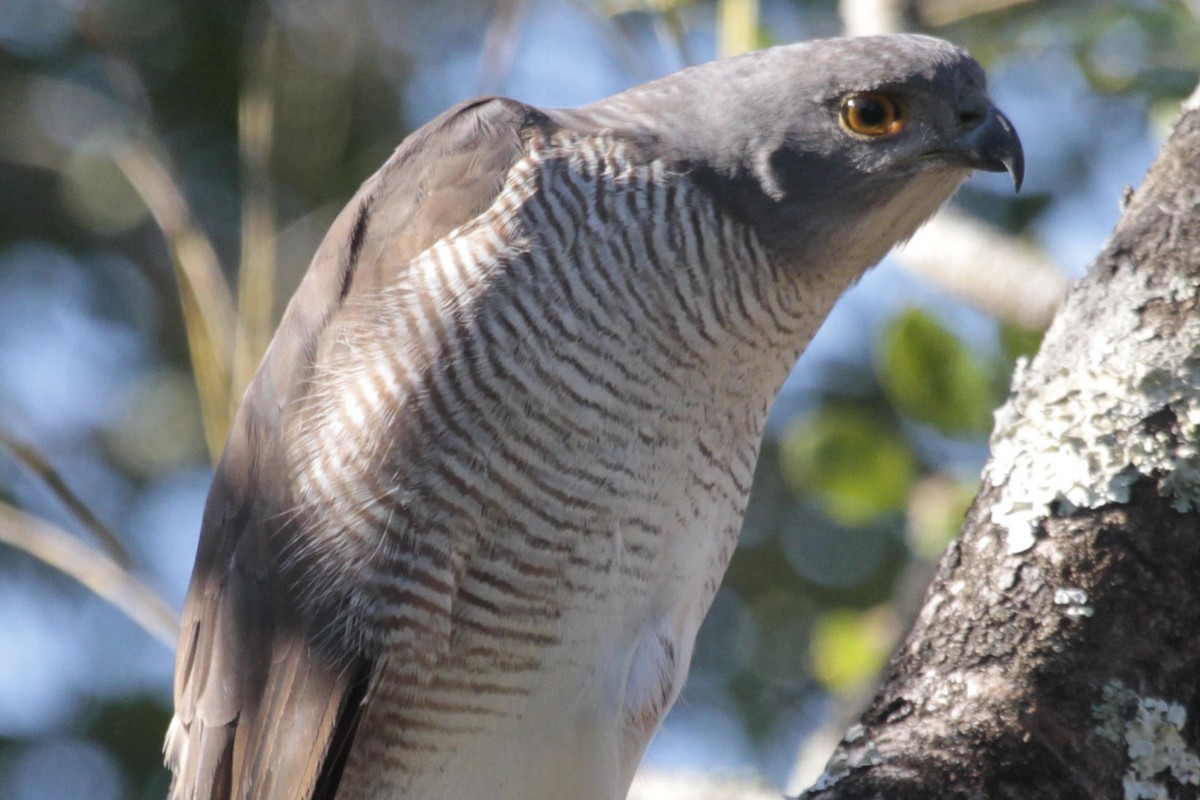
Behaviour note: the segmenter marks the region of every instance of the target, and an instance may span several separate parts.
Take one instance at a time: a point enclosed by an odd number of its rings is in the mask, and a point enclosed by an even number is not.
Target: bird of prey
[[[840,292],[933,213],[973,169],[1008,171],[1020,186],[1022,149],[1012,126],[986,97],[984,71],[965,51],[938,39],[907,35],[818,41],[782,46],[681,71],[577,110],[543,110],[505,98],[483,98],[454,107],[411,135],[352,199],[323,240],[240,407],[209,493],[177,660],[174,716],[165,743],[177,800],[450,800],[623,799],[644,750],[683,685],[696,634],[735,546],[768,409],[787,374]]]

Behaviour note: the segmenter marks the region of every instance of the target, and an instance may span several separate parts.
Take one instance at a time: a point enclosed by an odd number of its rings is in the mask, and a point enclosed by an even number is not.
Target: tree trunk
[[[946,553],[912,631],[894,657],[867,713],[846,735],[818,783],[801,797],[809,800],[864,798],[1054,798],[1200,798],[1200,90],[1196,91],[1139,192],[1132,196],[1112,237],[1057,317],[1033,363],[1017,371],[1010,400],[998,414],[991,459],[961,536]]]

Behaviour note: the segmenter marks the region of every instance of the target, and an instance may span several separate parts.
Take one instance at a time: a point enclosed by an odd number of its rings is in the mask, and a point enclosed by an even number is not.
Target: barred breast
[[[311,560],[307,602],[316,610],[339,597],[338,626],[360,640],[381,660],[339,792],[353,798],[622,798],[647,742],[684,682],[695,634],[735,545],[768,406],[812,330],[803,287],[776,273],[748,227],[724,215],[688,178],[615,138],[561,133],[534,139],[489,211],[424,251],[399,283],[365,297],[318,354],[306,408],[289,436],[297,511],[311,528],[299,541],[325,555]]]

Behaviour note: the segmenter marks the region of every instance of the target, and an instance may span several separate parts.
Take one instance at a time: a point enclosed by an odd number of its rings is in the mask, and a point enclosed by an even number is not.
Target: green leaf
[[[917,421],[929,424],[951,436],[984,435],[989,432],[996,398],[988,372],[958,338],[924,311],[911,308],[891,322],[884,331],[878,353],[877,368],[881,385],[889,398],[902,413]]]
[[[908,443],[896,427],[893,418],[874,409],[849,405],[826,405],[814,414],[800,419],[785,431],[780,454],[780,466],[785,480],[793,491],[814,493],[822,508],[833,520],[846,525],[862,525],[885,513],[902,509],[918,470],[918,463]]]

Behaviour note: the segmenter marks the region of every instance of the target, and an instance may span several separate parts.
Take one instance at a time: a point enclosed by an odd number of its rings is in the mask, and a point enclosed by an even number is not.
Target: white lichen
[[[1063,611],[1064,615],[1072,619],[1076,619],[1093,616],[1095,610],[1087,604],[1088,596],[1086,591],[1079,588],[1070,587],[1056,589],[1053,600],[1056,605],[1065,607]]]
[[[1165,287],[1148,288],[1143,275],[1128,264],[1116,272],[1106,292],[1121,299],[1122,311],[1102,320],[1104,335],[1092,337],[1081,331],[1076,338],[1088,338],[1088,347],[1066,359],[1067,345],[1059,344],[1053,360],[1060,370],[1039,383],[1024,362],[1014,372],[1012,397],[997,413],[992,441],[992,458],[984,478],[1002,491],[991,511],[991,520],[1005,529],[1008,553],[1021,553],[1034,545],[1039,524],[1055,510],[1061,515],[1109,504],[1128,502],[1132,485],[1149,477],[1178,512],[1200,507],[1200,356],[1200,322],[1192,316],[1179,320],[1178,328],[1165,335],[1144,324],[1137,309],[1157,300],[1171,304],[1200,294],[1200,281],[1188,276],[1174,276]]]
[[[1172,785],[1200,785],[1200,757],[1190,749],[1182,734],[1187,720],[1187,710],[1180,704],[1157,698],[1140,696],[1115,678],[1104,687],[1101,702],[1092,707],[1092,713],[1098,724],[1095,730],[1101,737],[1118,744],[1124,744],[1129,763],[1123,778],[1124,800],[1168,800],[1173,796]]]
[[[1054,603],[1058,605],[1079,605],[1086,604],[1088,596],[1085,590],[1078,588],[1071,587],[1069,588],[1060,588],[1055,591],[1054,598]]]

